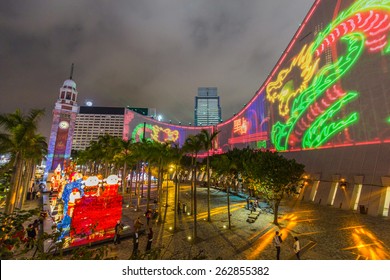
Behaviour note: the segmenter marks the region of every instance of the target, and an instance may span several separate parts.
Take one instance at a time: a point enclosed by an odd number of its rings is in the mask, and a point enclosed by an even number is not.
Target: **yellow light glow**
[[[320,60],[319,58],[313,61],[313,56],[311,53],[312,45],[308,47],[305,45],[302,49],[300,53],[293,59],[289,67],[280,71],[275,81],[270,82],[267,86],[266,92],[267,92],[266,98],[272,103],[279,101],[279,113],[281,116],[285,116],[289,114],[290,110],[290,101],[306,89],[313,76],[317,69]],[[285,87],[289,81],[289,74],[295,69],[299,69],[301,72],[301,76],[302,80],[300,85],[295,86],[292,80],[290,80],[292,82],[292,86]]]

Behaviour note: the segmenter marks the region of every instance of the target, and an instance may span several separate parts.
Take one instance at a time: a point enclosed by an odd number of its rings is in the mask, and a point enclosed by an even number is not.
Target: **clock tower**
[[[46,178],[52,172],[56,169],[59,164],[63,170],[65,162],[70,159],[72,141],[76,117],[79,108],[77,105],[77,97],[78,93],[76,89],[76,83],[72,80],[73,70],[73,63],[72,65],[70,78],[64,81],[63,85],[60,89],[59,95],[53,111],[53,117],[50,136],[46,166],[45,175]]]

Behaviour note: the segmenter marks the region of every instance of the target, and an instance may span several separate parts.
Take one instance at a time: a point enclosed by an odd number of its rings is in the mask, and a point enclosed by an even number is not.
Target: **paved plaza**
[[[298,237],[302,246],[301,259],[306,260],[356,260],[377,259],[386,260],[390,259],[390,219],[386,217],[377,217],[361,214],[356,211],[346,211],[334,207],[299,201],[295,199],[285,200],[280,207],[279,216],[279,228],[273,224],[273,214],[263,211],[253,223],[246,222],[251,211],[246,209],[246,199],[242,196],[230,195],[231,229],[228,228],[227,203],[227,196],[225,192],[217,189],[211,189],[212,206],[211,215],[211,222],[207,222],[207,189],[198,187],[198,239],[189,241],[188,237],[193,234],[193,217],[182,213],[178,218],[176,231],[172,231],[174,210],[173,203],[173,186],[170,186],[168,206],[163,208],[162,218],[163,222],[157,223],[153,219],[150,224],[154,232],[152,247],[162,249],[159,259],[168,260],[182,260],[201,259],[224,260],[273,260],[276,256],[276,251],[272,244],[272,239],[277,229],[282,233],[283,240],[281,252],[281,259],[296,259],[292,248],[294,236]],[[130,259],[133,247],[132,233],[134,220],[139,216],[144,224],[141,229],[139,250],[141,254],[145,252],[147,237],[146,219],[144,215],[146,208],[146,202],[143,198],[139,212],[134,209],[135,201],[130,206],[128,193],[124,198],[122,220],[126,227],[124,236],[120,244],[114,245],[112,240],[96,246],[109,246],[109,257],[122,260]],[[189,186],[181,186],[180,200],[190,206]],[[47,218],[45,222],[45,228],[49,229],[51,225],[51,219]],[[33,207],[32,202],[27,202],[27,207]],[[265,206],[264,201],[260,204]]]
[[[153,224],[155,235],[153,247],[158,246],[162,248],[161,259],[191,259],[198,258],[235,260],[257,259],[270,260],[275,259],[276,251],[272,244],[272,239],[277,229],[282,233],[283,240],[281,252],[281,259],[296,259],[292,248],[294,235],[300,239],[302,249],[301,258],[307,260],[344,260],[367,259],[390,259],[390,219],[386,218],[363,215],[354,211],[347,211],[328,206],[298,201],[293,199],[281,205],[279,214],[280,220],[279,228],[273,224],[273,214],[263,213],[252,223],[247,222],[250,211],[246,209],[246,202],[244,197],[230,196],[231,206],[231,229],[228,229],[228,221],[225,192],[212,189],[212,195],[213,205],[211,213],[211,222],[206,221],[207,215],[206,188],[199,188],[198,197],[198,239],[195,243],[188,241],[188,236],[192,236],[193,216],[180,215],[178,229],[175,233],[171,231],[174,210],[172,206],[167,206],[167,223]],[[127,259],[131,256],[132,246],[132,239],[126,239],[119,245],[109,245],[112,250],[111,255],[121,259]],[[135,218],[141,214],[129,208],[124,208],[124,218],[130,226]],[[147,238],[146,234],[140,238],[140,248],[141,252],[145,249]]]

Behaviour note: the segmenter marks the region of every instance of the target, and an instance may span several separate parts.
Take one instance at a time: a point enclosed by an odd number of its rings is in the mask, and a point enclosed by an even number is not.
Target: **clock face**
[[[59,128],[63,129],[67,129],[69,127],[69,123],[66,121],[61,121],[59,124]]]

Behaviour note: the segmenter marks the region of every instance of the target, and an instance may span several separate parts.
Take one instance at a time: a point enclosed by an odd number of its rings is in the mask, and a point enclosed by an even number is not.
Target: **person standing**
[[[177,210],[178,215],[180,215],[182,211],[181,208],[181,203],[182,202],[178,201]]]
[[[114,245],[119,244],[120,244],[121,240],[120,242],[120,237],[123,230],[123,226],[121,222],[119,221],[121,220],[118,220],[116,225],[115,226],[115,232],[114,241]]]
[[[135,232],[139,232],[140,229],[143,224],[140,219],[140,217],[138,217],[134,223],[134,230]]]
[[[152,217],[152,211],[153,210],[149,209],[145,212],[145,215],[147,220],[147,224],[149,227],[150,220]]]
[[[283,234],[279,234],[279,231],[277,231],[276,230],[275,235],[273,239],[273,243],[276,249],[277,254],[276,255],[276,259],[279,260],[280,260],[281,245],[282,241],[281,235]]]
[[[148,240],[146,248],[146,253],[150,252],[153,239],[153,232],[151,226],[149,229],[149,232],[147,236]]]
[[[27,230],[27,238],[28,236],[26,248],[29,249],[34,247],[36,235],[37,235],[36,231],[33,225],[34,224],[29,224]]]
[[[139,240],[139,236],[138,231],[135,231],[133,237],[133,247],[132,258],[137,258],[138,254]]]
[[[294,237],[294,241],[295,240],[293,245],[293,249],[298,260],[300,260],[300,252],[301,248],[300,247],[300,243],[298,237]]]

